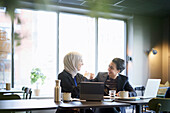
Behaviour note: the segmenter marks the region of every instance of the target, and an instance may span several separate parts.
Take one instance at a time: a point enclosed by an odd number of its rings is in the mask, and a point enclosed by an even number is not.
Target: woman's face
[[[77,70],[80,71],[81,69],[82,64],[83,66],[83,60],[81,60],[78,62],[78,66]]]
[[[117,70],[116,64],[112,62],[111,62],[108,67],[108,73],[109,77],[115,77],[120,71],[121,70]]]

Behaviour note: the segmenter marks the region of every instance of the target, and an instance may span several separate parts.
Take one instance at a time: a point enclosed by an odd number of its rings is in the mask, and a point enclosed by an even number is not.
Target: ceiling
[[[159,16],[169,16],[170,14],[170,0],[110,0],[108,7],[111,7],[111,10],[116,13],[127,14],[135,14],[142,15]],[[88,8],[88,5],[87,5],[90,0],[51,0],[51,1],[61,5],[69,6],[74,7]],[[96,0],[92,0],[90,1],[94,1]]]
[[[111,8],[111,12],[116,13],[123,14],[127,14],[131,15],[135,14],[139,15],[156,16],[169,16],[170,14],[170,0],[47,0],[49,1],[54,5],[56,4],[57,5],[73,7],[76,7],[84,9],[88,9],[89,7],[88,3],[99,2],[99,1],[102,2],[98,5],[103,5],[103,1],[106,2],[110,2],[105,6]],[[31,2],[35,3],[35,0],[26,0],[24,1]]]

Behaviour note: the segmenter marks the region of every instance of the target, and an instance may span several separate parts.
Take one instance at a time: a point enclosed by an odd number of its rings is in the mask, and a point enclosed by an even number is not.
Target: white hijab
[[[64,58],[64,69],[71,74],[73,78],[75,77],[78,71],[78,65],[79,63],[82,59],[82,55],[80,53],[76,52],[71,52],[67,54],[66,54]]]

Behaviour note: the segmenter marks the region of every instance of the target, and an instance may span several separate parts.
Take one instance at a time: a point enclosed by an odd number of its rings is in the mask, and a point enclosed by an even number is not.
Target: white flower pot
[[[40,89],[34,89],[35,96],[39,96],[40,94]]]

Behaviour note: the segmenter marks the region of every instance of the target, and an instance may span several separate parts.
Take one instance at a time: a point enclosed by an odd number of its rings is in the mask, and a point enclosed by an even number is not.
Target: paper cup
[[[71,101],[71,93],[64,92],[62,95],[62,100],[65,101]]]
[[[119,93],[119,97],[125,98],[129,97],[129,92],[127,91],[120,91]]]

